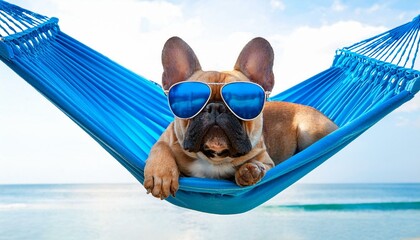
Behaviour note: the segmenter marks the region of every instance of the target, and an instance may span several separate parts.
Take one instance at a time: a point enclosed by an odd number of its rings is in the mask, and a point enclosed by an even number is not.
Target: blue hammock
[[[165,96],[160,86],[130,71],[60,31],[58,24],[58,19],[45,17],[0,0],[0,59],[60,109],[92,137],[142,183],[145,161],[152,146],[173,118],[168,108]],[[181,178],[176,198],[170,197],[168,201],[179,206],[209,213],[228,214],[245,212],[265,202],[298,180],[348,144],[386,115],[413,97],[420,89],[420,72],[413,69],[420,42],[420,17],[416,17],[413,21],[374,37],[337,51],[332,66],[328,69],[270,99],[274,101],[287,101],[310,105],[320,110],[339,125],[339,129],[267,172],[266,176],[258,184],[247,187],[238,187],[235,183],[226,180],[191,178]]]

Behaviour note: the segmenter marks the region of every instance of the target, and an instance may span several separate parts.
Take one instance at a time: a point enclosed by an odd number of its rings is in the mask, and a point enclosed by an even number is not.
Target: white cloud
[[[286,6],[283,1],[279,0],[271,0],[270,3],[271,7],[275,8],[273,9],[278,9],[282,11],[286,9]]]
[[[381,4],[375,4],[370,7],[371,8],[366,9],[367,14],[368,13],[372,13],[375,12],[379,10],[383,7]]]
[[[335,0],[332,5],[331,8],[333,11],[337,12],[341,12],[347,9],[347,6],[344,4],[339,0]]]
[[[367,8],[357,8],[355,11],[356,14],[371,14],[375,13],[384,8],[386,8],[386,6],[387,5],[383,4],[376,3]]]
[[[409,118],[401,116],[398,116],[396,120],[395,125],[398,127],[404,127],[410,125],[411,122]]]
[[[172,3],[164,1],[145,1],[125,0],[116,2],[111,0],[101,1],[99,10],[92,13],[92,9],[98,9],[98,2],[94,0],[80,0],[76,1],[56,1],[56,11],[54,15],[60,16],[60,26],[61,30],[78,40],[91,47],[129,69],[134,71],[145,77],[155,81],[160,82],[160,78],[162,69],[160,63],[160,53],[165,40],[172,36],[177,35],[187,38],[194,38],[202,33],[203,28],[199,18],[188,18],[184,16],[184,10],[182,5],[176,5]]]
[[[420,112],[405,112],[403,113],[397,109],[398,110],[393,113],[394,118],[393,120],[395,124],[396,127],[406,128],[409,129],[416,130],[420,129]]]
[[[396,108],[396,112],[405,113],[416,112],[420,112],[420,96],[417,96],[413,99],[407,102],[403,105],[397,109]]]
[[[275,68],[276,82],[275,91],[279,91],[284,90],[330,67],[332,63],[335,52],[335,50],[357,42],[384,31],[384,27],[376,27],[365,25],[355,21],[343,21],[317,28],[311,27],[299,27],[289,35],[285,36],[283,35],[273,36],[273,45],[276,52]]]

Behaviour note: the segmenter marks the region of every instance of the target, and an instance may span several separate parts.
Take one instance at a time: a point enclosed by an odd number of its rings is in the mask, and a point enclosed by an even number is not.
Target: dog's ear
[[[274,53],[272,48],[269,42],[263,38],[259,37],[250,41],[243,49],[240,54],[234,67],[234,69],[240,71],[246,76],[253,82],[257,83],[263,87],[267,91],[271,91],[274,85],[274,76],[273,71]]]
[[[165,90],[169,90],[170,86],[178,82],[186,80],[195,72],[201,68],[200,64],[195,54],[189,45],[179,37],[173,37],[168,39],[163,48],[162,53],[162,63],[164,71],[162,77],[162,85]]]

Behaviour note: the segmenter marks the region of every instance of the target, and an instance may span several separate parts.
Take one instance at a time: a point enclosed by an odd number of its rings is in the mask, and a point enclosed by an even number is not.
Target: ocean
[[[207,214],[177,207],[166,202],[155,199],[146,193],[140,184],[60,184],[55,185],[0,185],[0,239],[61,239],[119,239],[123,240],[136,239],[146,240],[173,239],[187,240],[218,239],[247,239],[326,240],[331,239],[350,240],[377,239],[420,240],[420,184],[296,184],[288,188],[266,203],[246,213],[235,215],[221,215]]]

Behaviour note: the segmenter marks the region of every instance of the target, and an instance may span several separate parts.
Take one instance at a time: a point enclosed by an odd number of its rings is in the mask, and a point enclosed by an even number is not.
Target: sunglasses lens
[[[183,82],[172,86],[169,91],[168,96],[169,105],[174,115],[180,118],[191,118],[199,112],[200,112],[207,102],[211,93],[209,86],[203,83],[199,82]]]
[[[222,96],[225,102],[233,113],[239,117],[245,120],[250,120],[256,118],[262,111],[264,106],[265,100],[265,93],[263,89],[258,85],[252,83],[246,82],[235,82],[226,85],[221,89]]]

